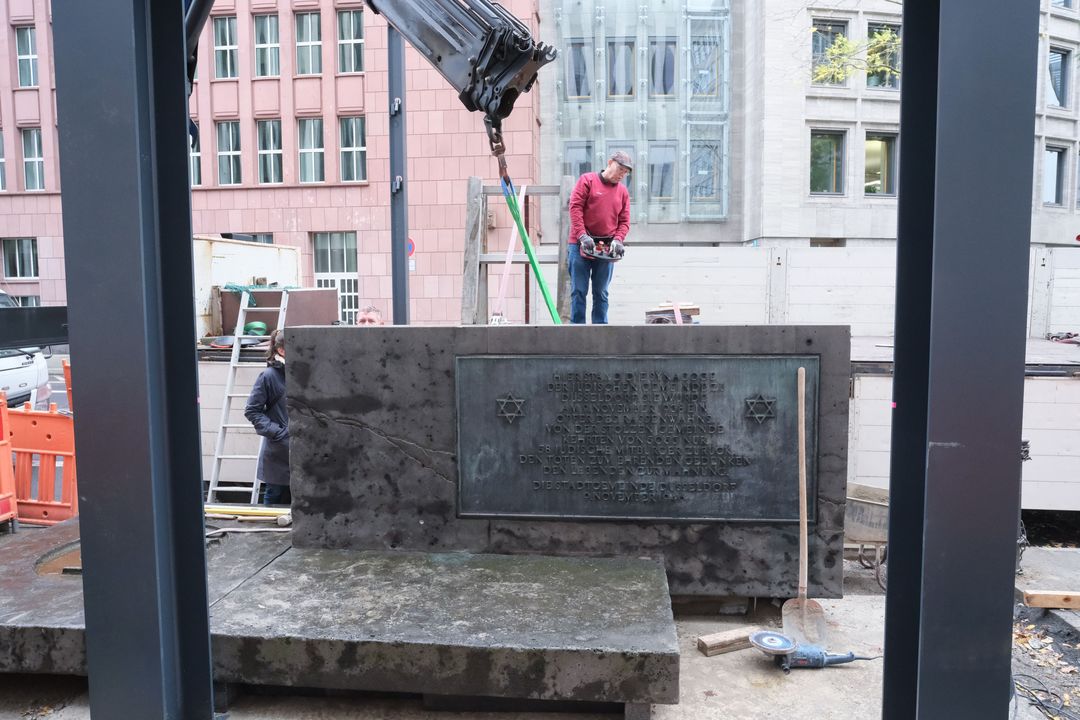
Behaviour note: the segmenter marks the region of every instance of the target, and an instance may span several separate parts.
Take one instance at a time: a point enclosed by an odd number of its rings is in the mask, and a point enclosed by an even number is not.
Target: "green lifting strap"
[[[508,176],[504,174],[501,179],[501,183],[507,205],[511,215],[516,225],[531,267],[552,319],[553,325],[561,325],[562,321],[558,313],[535,255],[531,242],[522,222],[520,207],[517,200],[517,195],[512,182]]]

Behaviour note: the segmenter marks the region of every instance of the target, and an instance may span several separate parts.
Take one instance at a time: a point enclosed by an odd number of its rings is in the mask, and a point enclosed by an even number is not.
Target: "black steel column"
[[[1038,10],[1036,1],[988,5],[978,0],[929,1],[905,4],[898,280],[891,496],[889,578],[883,718],[1003,719],[1008,717],[1016,521],[1019,494],[1027,281],[1030,232]],[[1008,36],[1009,43],[985,41]]]
[[[936,112],[938,77],[938,1],[906,2],[903,8],[902,74],[898,198],[898,234],[892,430],[890,465],[890,515],[883,696],[883,720],[909,720],[915,717],[918,684],[919,632],[921,625],[922,557],[931,301],[933,271],[935,178]]]
[[[407,175],[405,93],[405,64],[404,43],[400,33],[388,26],[388,84],[390,108],[389,130],[390,138],[392,289],[393,295],[393,324],[398,325],[408,325],[409,319],[408,264],[407,249],[409,231],[408,226]]]
[[[183,3],[146,0],[54,0],[54,27],[67,280],[80,498],[83,579],[91,710],[95,718],[212,718],[211,683],[195,351]]]

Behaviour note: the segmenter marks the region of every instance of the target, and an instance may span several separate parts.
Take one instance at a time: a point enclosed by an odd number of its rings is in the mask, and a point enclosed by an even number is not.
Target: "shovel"
[[[826,625],[824,611],[819,602],[807,598],[808,570],[808,526],[806,456],[806,435],[805,368],[799,367],[797,378],[798,406],[798,467],[799,489],[799,563],[798,598],[786,600],[782,607],[782,623],[784,634],[803,644],[824,646],[826,638]]]

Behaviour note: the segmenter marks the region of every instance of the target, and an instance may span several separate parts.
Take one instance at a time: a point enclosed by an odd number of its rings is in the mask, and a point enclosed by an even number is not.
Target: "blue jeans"
[[[608,289],[613,273],[613,262],[583,258],[577,244],[570,244],[568,252],[568,264],[571,280],[571,324],[586,324],[586,298],[591,280],[593,297],[591,319],[593,324],[607,324],[608,298]]]
[[[264,493],[263,504],[267,506],[276,505],[291,505],[291,487],[288,485],[279,485],[266,483],[264,486]]]

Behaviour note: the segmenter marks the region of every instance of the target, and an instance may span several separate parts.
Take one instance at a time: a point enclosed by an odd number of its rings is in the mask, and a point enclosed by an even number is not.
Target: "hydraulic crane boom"
[[[459,94],[459,99],[468,110],[483,112],[493,154],[501,157],[504,150],[501,132],[501,121],[510,115],[518,96],[531,88],[541,67],[555,59],[557,52],[551,46],[535,40],[524,24],[493,0],[366,0],[369,7],[379,14],[437,69],[444,78]],[[185,29],[187,42],[189,79],[194,76],[197,43],[214,0],[186,0]]]

